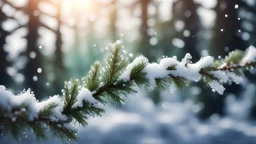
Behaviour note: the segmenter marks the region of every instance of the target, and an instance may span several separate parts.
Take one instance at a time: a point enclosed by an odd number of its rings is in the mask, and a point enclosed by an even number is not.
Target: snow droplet
[[[219,30],[222,32],[225,30],[223,29]]]
[[[34,59],[36,56],[36,52],[32,51],[32,53],[31,51],[29,55],[31,59]]]
[[[96,47],[96,44],[93,44],[93,47]]]
[[[158,41],[156,37],[152,37],[151,39],[150,37],[150,43],[151,45],[155,45],[159,42]]]
[[[13,117],[11,118],[12,122],[15,122],[17,118],[15,117]]]
[[[175,38],[172,40],[172,44],[177,47],[180,48],[184,48],[185,44],[185,43],[182,39],[176,38]]]
[[[41,45],[39,45],[39,49],[42,49],[44,47]]]
[[[129,53],[129,57],[133,57],[134,55],[131,53]]]
[[[226,13],[225,15],[226,19],[228,16]]]
[[[190,31],[188,30],[184,30],[183,34],[185,37],[189,37],[190,35]]]
[[[37,76],[33,76],[33,81],[37,81],[38,79],[38,77]]]
[[[229,47],[225,46],[227,47],[224,47],[224,51],[227,52],[229,51]]]
[[[237,4],[233,7],[236,9],[240,8],[239,7],[239,5]]]
[[[42,73],[42,69],[40,68],[38,68],[37,71],[38,73]]]
[[[17,83],[22,83],[25,79],[24,75],[23,75],[19,73],[17,74],[16,74],[14,78]]]

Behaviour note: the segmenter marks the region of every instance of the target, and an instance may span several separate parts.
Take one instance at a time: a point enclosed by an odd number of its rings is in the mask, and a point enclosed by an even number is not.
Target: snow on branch
[[[175,58],[170,57],[161,59],[159,63],[149,63],[148,59],[142,56],[137,57],[134,61],[129,64],[121,47],[120,40],[111,46],[110,53],[104,65],[102,65],[98,62],[93,65],[88,75],[80,80],[71,80],[66,82],[61,96],[57,96],[49,97],[46,101],[39,102],[30,90],[25,91],[20,94],[15,95],[8,90],[3,86],[0,86],[0,125],[3,125],[3,130],[6,132],[10,131],[12,135],[17,139],[24,129],[29,128],[33,130],[38,139],[46,139],[46,129],[50,129],[54,135],[68,142],[76,140],[75,130],[70,127],[75,121],[83,126],[87,125],[87,118],[91,116],[99,116],[104,110],[102,105],[110,101],[114,101],[118,104],[122,104],[124,100],[123,96],[136,93],[135,87],[143,87],[163,89],[170,88],[181,88],[188,86],[189,82],[197,82],[201,80],[205,82],[213,91],[223,95],[225,89],[223,85],[233,83],[238,84],[242,82],[243,70],[249,70],[256,67],[256,47],[250,46],[246,52],[238,51],[230,52],[230,54],[223,59],[214,60],[211,56],[202,57],[199,61],[192,63],[192,56],[188,53],[180,62]]]

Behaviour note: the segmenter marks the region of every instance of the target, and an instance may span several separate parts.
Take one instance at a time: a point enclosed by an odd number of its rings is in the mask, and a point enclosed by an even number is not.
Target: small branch
[[[228,65],[222,68],[218,68],[214,69],[216,71],[218,70],[223,71],[227,71],[225,70],[230,71],[243,68],[252,66],[255,67],[256,66],[256,62],[248,62],[248,63],[241,65],[228,66]]]

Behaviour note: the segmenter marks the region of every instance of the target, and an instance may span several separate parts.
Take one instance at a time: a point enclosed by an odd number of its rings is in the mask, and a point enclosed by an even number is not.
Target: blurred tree
[[[65,66],[64,65],[62,47],[62,42],[63,44],[62,38],[61,27],[63,23],[62,20],[62,0],[59,0],[54,3],[52,2],[51,4],[56,7],[57,12],[56,16],[52,16],[56,19],[57,23],[57,27],[56,30],[49,28],[48,29],[55,33],[56,37],[55,48],[55,54],[54,58],[55,58],[54,68],[55,74],[55,78],[53,82],[53,93],[55,93],[61,90],[63,86],[63,78],[64,80],[67,76],[67,70]]]
[[[248,43],[244,40],[242,38],[240,34],[241,26],[241,21],[239,17],[239,10],[235,7],[236,5],[241,6],[244,2],[240,0],[234,0],[230,1],[222,0],[218,0],[216,7],[212,10],[214,10],[216,14],[215,26],[214,24],[212,39],[211,43],[210,54],[216,57],[218,56],[222,56],[226,55],[229,51],[234,51],[232,50],[239,49],[244,50],[248,47]],[[224,101],[228,93],[234,93],[237,97],[242,90],[242,86],[233,84],[228,86],[227,85],[228,89],[224,95],[225,96],[220,96],[215,93],[212,93],[208,90],[204,88],[200,97],[199,96],[199,101],[203,102],[204,106],[204,109],[200,112],[199,116],[202,118],[206,118],[215,113],[219,114],[220,115],[224,115],[224,109],[225,105]]]
[[[215,56],[223,56],[230,51],[237,49],[245,50],[248,46],[248,44],[241,38],[239,34],[239,30],[241,30],[241,21],[239,18],[239,12],[235,7],[235,5],[241,5],[242,1],[238,0],[227,1],[225,0],[218,0],[218,2],[214,10],[216,13],[216,21],[213,30],[213,35],[211,47],[211,54]]]
[[[193,59],[197,61],[201,57],[197,47],[199,37],[198,36],[199,29],[202,28],[199,18],[199,15],[197,14],[197,10],[199,6],[199,4],[198,4],[193,1],[182,0],[178,0],[173,3],[173,15],[174,17],[172,21],[176,32],[177,33],[173,36],[184,41],[185,45],[184,45],[183,49],[185,53],[181,54],[183,55],[186,53],[191,53],[189,54],[193,55]]]
[[[254,16],[256,13],[256,3],[251,1],[239,1],[235,6],[235,10],[236,8],[239,13],[239,15],[240,29],[238,29],[239,36],[244,40],[245,40],[248,45],[252,45],[256,46],[256,34],[255,36],[256,30],[255,26],[256,22],[256,18]],[[254,94],[253,100],[253,104],[250,111],[250,114],[252,118],[256,119],[256,94]],[[256,82],[256,77],[250,73],[245,74],[247,75],[249,82],[254,83]]]
[[[138,4],[140,4],[141,10],[141,15],[140,20],[141,18],[141,24],[140,29],[141,37],[138,48],[139,48],[139,52],[148,58],[149,61],[156,61],[157,55],[156,50],[154,50],[152,45],[150,43],[151,36],[149,34],[149,27],[148,22],[150,17],[149,14],[149,8],[150,4],[154,4],[152,0],[140,0]],[[162,101],[161,100],[161,99],[159,90],[155,89],[150,93],[148,93],[149,97],[152,99],[155,104],[157,104]]]
[[[152,47],[149,42],[150,42],[150,36],[148,32],[149,28],[148,23],[149,15],[148,11],[149,12],[148,8],[150,3],[151,3],[151,0],[140,0],[141,12],[141,24],[140,28],[141,38],[138,48],[139,48],[139,52],[144,55],[150,60],[148,61],[152,61],[156,59],[156,57],[152,50]]]
[[[3,0],[1,4],[0,2],[0,78],[1,76],[0,85],[10,86],[8,85],[11,84],[11,78],[8,74],[6,70],[7,66],[9,66],[9,63],[7,59],[7,53],[4,49],[4,45],[6,44],[6,38],[9,34],[9,32],[5,30],[4,29],[2,25],[3,25],[3,22],[9,18],[13,19],[12,17],[8,17],[2,10],[3,10],[2,8],[6,2],[7,1]]]
[[[14,60],[9,61],[8,58],[8,54],[4,48],[5,45],[7,45],[6,38],[11,35],[24,26],[25,25],[20,24],[14,16],[17,11],[24,11],[24,7],[22,6],[16,6],[12,3],[7,0],[4,0],[0,2],[0,8],[1,6],[0,13],[0,48],[1,46],[0,55],[1,59],[0,66],[1,80],[2,78],[1,83],[3,84],[12,87],[16,87],[17,85],[16,84],[7,72],[7,70],[6,68],[13,65],[16,61]],[[6,20],[12,20],[16,22],[17,22],[18,25],[14,28],[10,30],[5,30],[3,25]],[[6,6],[8,6],[15,11],[13,14],[8,14],[6,10],[4,13],[4,6],[8,5]],[[17,68],[16,66],[15,69]]]
[[[56,44],[55,57],[56,55],[55,60],[56,66],[61,70],[65,69],[64,68],[63,60],[62,45],[63,40],[62,42],[61,26],[62,22],[61,16],[62,8],[62,0],[58,0],[56,4],[55,4],[57,11],[56,19],[57,21],[57,28],[55,32],[56,34]]]
[[[110,21],[110,31],[111,41],[116,41],[117,37],[118,39],[117,34],[117,26],[116,28],[117,22],[117,18],[118,14],[117,16],[118,12],[117,5],[117,0],[112,0],[110,6],[111,6],[110,15],[110,19],[109,17]]]
[[[39,20],[40,11],[39,10],[39,0],[29,0],[27,4],[25,12],[26,12],[29,18],[27,25],[27,28],[28,32],[26,36],[27,44],[26,56],[28,59],[27,63],[25,66],[24,70],[25,80],[25,84],[34,91],[36,95],[40,98],[43,96],[43,91],[42,81],[44,80],[43,75],[44,71],[43,73],[39,73],[38,74],[37,69],[43,69],[42,64],[42,56],[40,52],[38,41],[39,37],[38,31],[41,24]],[[32,53],[36,53],[36,57],[34,59],[30,59],[30,54]],[[34,80],[34,76],[36,76],[38,80]]]

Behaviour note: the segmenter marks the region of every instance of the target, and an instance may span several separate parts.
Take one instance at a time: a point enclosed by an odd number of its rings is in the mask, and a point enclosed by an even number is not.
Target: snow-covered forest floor
[[[216,115],[211,116],[208,120],[204,121],[199,120],[196,116],[196,112],[203,106],[198,105],[194,105],[192,101],[187,100],[183,101],[177,99],[182,96],[178,94],[171,94],[168,92],[164,92],[161,96],[165,99],[163,103],[155,106],[150,99],[146,97],[146,92],[141,92],[136,95],[130,96],[127,99],[127,103],[119,108],[109,105],[106,106],[106,112],[102,117],[90,118],[89,121],[89,125],[84,128],[79,126],[78,138],[78,143],[99,144],[121,144],[196,144],[224,144],[228,143],[237,144],[245,144],[254,143],[256,140],[256,122],[248,120],[248,111],[252,102],[252,96],[256,91],[255,86],[250,84],[245,87],[243,95],[239,100],[230,95],[226,100],[227,105],[226,110],[227,116],[223,117]],[[38,143],[34,136],[27,132],[25,132],[23,137],[18,142],[18,143],[31,144]],[[49,143],[54,144],[61,143],[61,139],[51,137],[46,141],[42,141],[39,143]],[[0,143],[17,143],[17,142],[8,136],[6,136],[1,138]]]

